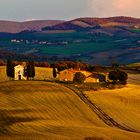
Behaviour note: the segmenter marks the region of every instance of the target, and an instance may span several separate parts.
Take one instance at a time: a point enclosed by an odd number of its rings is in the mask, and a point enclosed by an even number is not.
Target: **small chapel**
[[[14,67],[14,79],[17,80],[27,80],[26,73],[26,67],[22,65],[18,65]]]

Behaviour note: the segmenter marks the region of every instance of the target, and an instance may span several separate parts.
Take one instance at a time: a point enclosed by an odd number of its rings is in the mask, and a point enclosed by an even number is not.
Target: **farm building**
[[[105,74],[101,74],[94,72],[86,78],[85,82],[88,83],[97,83],[101,82],[106,81],[106,75]]]
[[[14,79],[17,80],[27,80],[27,77],[25,75],[25,66],[21,65],[18,65],[14,67]]]
[[[75,73],[79,72],[83,73],[86,77],[85,83],[89,83],[87,82],[91,83],[89,82],[98,83],[99,81],[99,77],[93,76],[95,75],[90,72],[81,70],[67,69],[62,71],[61,71],[59,76],[60,76],[59,80],[62,81],[71,81],[72,82],[74,78]]]
[[[99,83],[99,78],[97,77],[93,74],[92,74],[86,78],[85,83]]]

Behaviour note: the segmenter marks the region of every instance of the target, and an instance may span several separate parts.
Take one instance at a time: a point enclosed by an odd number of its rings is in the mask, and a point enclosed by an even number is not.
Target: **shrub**
[[[80,84],[84,83],[84,82],[86,78],[86,77],[83,73],[79,72],[77,72],[74,77],[74,78],[73,82],[76,83]]]
[[[117,82],[124,85],[127,83],[128,76],[126,72],[118,70],[116,71],[112,71],[110,72],[108,77],[110,77],[108,78],[114,82],[112,83],[117,83]]]
[[[127,73],[122,71],[118,71],[118,80],[119,80],[121,84],[125,85],[127,82],[128,77]]]
[[[112,83],[116,83],[118,79],[118,72],[116,71],[112,71],[110,72],[108,77],[110,77],[108,78],[114,82]]]

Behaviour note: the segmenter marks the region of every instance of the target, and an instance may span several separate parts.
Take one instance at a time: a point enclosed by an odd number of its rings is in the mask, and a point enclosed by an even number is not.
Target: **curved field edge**
[[[109,127],[102,122],[96,115],[74,92],[67,88],[61,85],[55,83],[51,83],[39,81],[10,81],[6,82],[1,82],[0,87],[0,101],[1,99],[0,106],[0,139],[3,139],[5,136],[7,139],[10,137],[14,139],[23,138],[36,138],[41,139],[45,138],[56,139],[68,139],[66,138],[72,139],[76,138],[77,139],[83,139],[87,137],[107,139],[138,139],[140,135],[138,134],[128,132]]]
[[[139,111],[140,105],[140,89],[139,85],[128,84],[125,88],[121,89],[109,90],[100,91],[92,92],[94,91],[85,92],[85,95],[90,99],[92,103],[96,104],[100,108],[106,112],[107,114],[113,118],[122,125],[123,125],[129,128],[132,128],[137,131],[140,132],[140,109]]]
[[[6,67],[0,67],[1,74],[0,77],[0,101],[1,99],[0,106],[0,139],[20,139],[24,138],[51,139],[84,139],[87,137],[107,139],[127,139],[125,140],[134,139],[139,140],[140,135],[135,133],[127,132],[110,127],[104,124],[90,108],[77,97],[74,92],[61,85],[54,83],[49,83],[41,81],[8,81],[8,78],[6,76]],[[47,75],[46,68],[36,68],[36,79],[40,79],[44,80],[45,72]],[[134,80],[139,76],[131,75],[131,82],[135,82],[139,85],[139,80]],[[123,115],[125,116],[125,111]]]
[[[122,124],[113,119],[112,116],[110,116],[99,107],[98,104],[97,104],[92,100],[91,102],[90,97],[89,99],[87,95],[82,92],[78,90],[77,90],[71,86],[67,86],[68,88],[75,92],[84,103],[90,107],[92,111],[96,113],[97,116],[106,124],[111,127],[115,127],[123,130],[131,132],[140,133],[140,131],[137,130],[130,127],[125,124]]]

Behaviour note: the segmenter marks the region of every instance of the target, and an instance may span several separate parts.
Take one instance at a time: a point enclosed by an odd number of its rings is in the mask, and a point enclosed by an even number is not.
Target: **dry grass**
[[[140,63],[135,63],[131,64],[127,65],[127,66],[132,68],[135,67],[140,67]]]
[[[129,77],[128,83],[129,83],[125,88],[112,90],[91,91],[85,92],[86,96],[94,103],[101,108],[105,112],[115,120],[121,124],[128,127],[136,130],[140,132],[140,85],[140,75],[130,74]],[[140,139],[140,136],[139,137]]]
[[[106,27],[119,26],[127,26],[127,24],[125,24],[117,22],[107,22],[109,23],[105,23],[101,24],[102,27]]]
[[[83,139],[112,140],[110,139],[117,140],[139,140],[140,134],[125,131],[115,128],[110,127],[103,123],[96,115],[74,92],[67,88],[61,85],[54,83],[50,83],[43,81],[4,81],[4,74],[0,84],[0,139],[15,139],[53,139]],[[137,87],[133,86],[125,89],[128,92],[132,88],[136,89],[134,92],[138,93],[133,94],[133,93],[126,95],[121,93],[112,92],[113,94],[107,92],[108,94],[104,93],[100,94],[88,93],[89,97],[101,106],[107,113],[112,115],[115,119],[136,129],[139,129],[139,112],[138,108],[140,107],[139,98],[140,94],[137,92]],[[111,112],[115,110],[119,112],[117,113]],[[132,114],[129,114],[130,118],[129,120],[128,113],[132,112]],[[116,114],[120,114],[119,116],[115,116]],[[40,71],[42,71],[40,67]],[[108,99],[110,103],[109,105]]]
[[[6,75],[6,67],[4,66],[0,66],[0,81],[7,81],[8,79]]]
[[[0,106],[0,134],[3,136],[10,135],[15,136],[13,135],[22,136],[39,136],[64,138],[81,137],[91,135],[95,133],[93,127],[101,127],[105,126],[89,108],[70,90],[62,86],[55,84],[45,82],[17,81],[12,81],[10,82],[5,82],[1,83],[0,88],[0,101],[1,99]]]
[[[35,67],[36,75],[35,76],[35,80],[53,80],[53,69],[51,68],[39,67]],[[57,75],[56,79],[60,78],[59,77],[59,75]]]
[[[140,74],[129,74],[129,76],[128,83],[138,85],[140,85]]]

